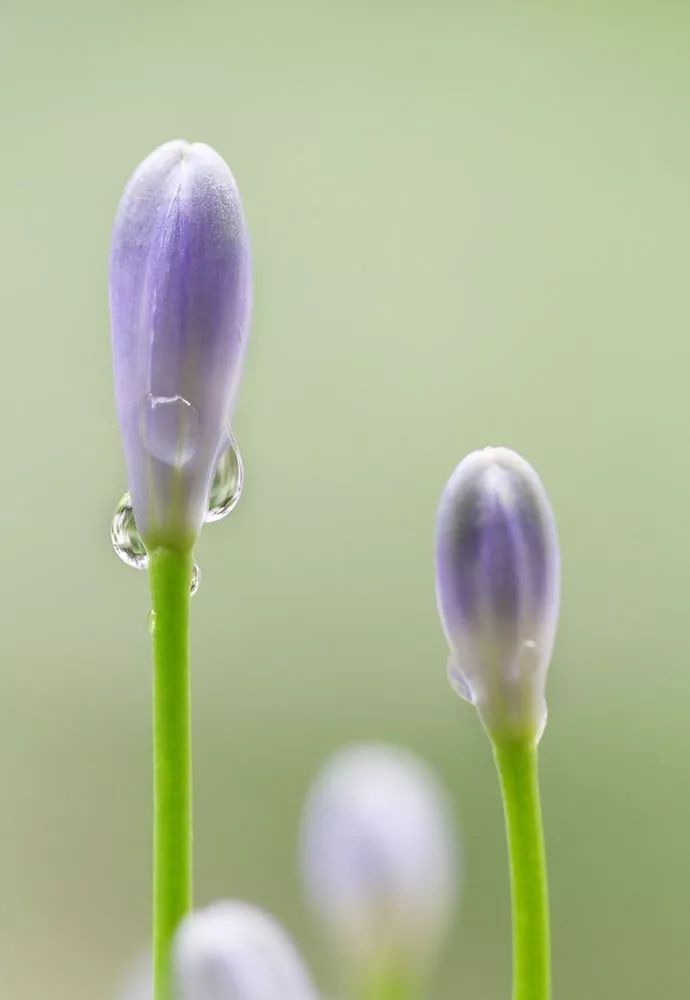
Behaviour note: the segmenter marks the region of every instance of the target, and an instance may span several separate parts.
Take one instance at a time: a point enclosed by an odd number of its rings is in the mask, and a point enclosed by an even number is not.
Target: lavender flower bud
[[[497,741],[539,739],[546,721],[545,682],[555,636],[559,604],[560,558],[553,514],[541,481],[531,466],[517,454],[504,448],[488,448],[471,453],[459,464],[443,491],[438,517],[436,541],[438,607],[451,652],[448,675],[457,691],[475,704],[490,736]]]
[[[186,917],[177,932],[173,950],[173,970],[177,992],[175,1000],[294,1000],[316,1000],[317,994],[302,961],[290,939],[273,918],[256,908],[240,902],[220,902]]]
[[[214,463],[225,442],[225,429],[234,401],[247,340],[251,300],[251,274],[248,238],[237,186],[224,160],[207,145],[176,140],[159,147],[139,166],[128,183],[115,220],[110,263],[110,303],[116,399],[137,526],[148,548],[157,544],[189,546],[203,523]]]
[[[301,838],[301,863],[308,896],[319,918],[325,922],[344,961],[352,968],[366,971],[385,967],[423,970],[439,944],[453,910],[457,890],[456,843],[449,805],[432,772],[423,761],[403,750],[376,744],[365,744],[342,750],[327,764],[315,782],[304,811]]]

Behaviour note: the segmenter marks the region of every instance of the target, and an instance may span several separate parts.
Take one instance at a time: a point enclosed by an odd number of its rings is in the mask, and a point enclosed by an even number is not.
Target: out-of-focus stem
[[[423,994],[418,978],[408,971],[391,965],[370,973],[362,979],[359,989],[355,990],[356,1000],[420,1000]]]

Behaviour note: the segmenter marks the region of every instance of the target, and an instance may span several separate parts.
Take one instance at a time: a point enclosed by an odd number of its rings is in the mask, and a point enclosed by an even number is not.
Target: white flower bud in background
[[[274,919],[259,909],[241,902],[218,902],[206,909],[190,914],[181,924],[173,944],[173,975],[176,987],[175,1000],[317,1000],[317,994],[302,960],[287,934]]]
[[[118,1000],[153,1000],[153,988],[151,955],[142,959],[132,967],[123,988],[118,994]]]
[[[327,763],[318,777],[306,803],[301,830],[301,864],[308,897],[318,917],[324,922],[344,963],[366,970],[384,967],[425,969],[442,940],[454,908],[458,881],[455,833],[449,804],[431,769],[419,758],[399,748],[376,744],[363,744],[340,751]]]
[[[506,448],[486,448],[468,455],[458,466],[443,491],[437,520],[436,549],[437,597],[442,624],[451,652],[449,675],[455,690],[476,706],[490,736],[498,742],[539,739],[546,720],[545,683],[553,646],[559,608],[560,562],[555,522],[547,495],[535,470],[520,456]]]

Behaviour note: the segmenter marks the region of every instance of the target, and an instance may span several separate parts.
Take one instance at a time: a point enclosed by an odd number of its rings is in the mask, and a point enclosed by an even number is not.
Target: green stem
[[[153,741],[154,763],[153,938],[155,1000],[170,1000],[170,944],[178,923],[191,907],[191,749],[189,651],[189,609],[192,562],[192,552],[158,548],[149,553],[149,573],[153,612]]]
[[[547,1000],[550,996],[550,942],[546,862],[539,791],[537,749],[530,741],[493,746],[502,791],[507,832],[511,879],[513,930],[513,1000]]]

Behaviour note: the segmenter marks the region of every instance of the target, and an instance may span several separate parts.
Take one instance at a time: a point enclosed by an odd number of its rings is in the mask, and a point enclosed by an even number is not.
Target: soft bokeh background
[[[305,911],[294,859],[302,796],[324,756],[345,741],[375,737],[414,747],[436,766],[455,796],[467,852],[464,903],[433,997],[496,1000],[509,995],[509,909],[502,821],[488,745],[473,712],[450,694],[432,587],[432,532],[438,492],[457,459],[479,444],[509,444],[524,453],[541,471],[559,518],[565,574],[562,624],[549,690],[551,715],[541,757],[552,884],[556,998],[687,997],[690,876],[690,606],[689,186],[690,8],[683,2],[432,0],[58,3],[10,0],[0,12],[3,501],[0,704],[0,993],[9,1000],[107,1000],[147,939],[149,907],[149,683],[146,579],[118,563],[108,546],[109,517],[126,484],[111,389],[106,270],[111,220],[128,173],[155,145],[176,135],[211,142],[230,161],[243,191],[256,252],[254,337],[235,426],[249,472],[245,497],[231,520],[205,530],[197,552],[205,575],[193,609],[197,896],[200,902],[231,893],[265,904],[289,925],[325,987],[333,982],[324,945]]]

